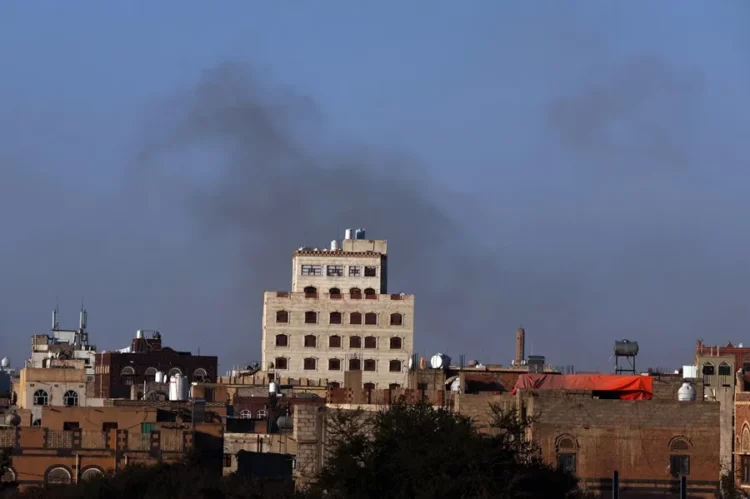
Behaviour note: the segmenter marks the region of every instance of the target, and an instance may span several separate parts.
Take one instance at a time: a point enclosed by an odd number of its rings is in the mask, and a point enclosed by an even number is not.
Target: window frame
[[[368,312],[364,314],[364,324],[367,325],[377,326],[378,324],[378,314],[374,312]],[[369,318],[373,320],[373,322],[368,322]]]
[[[361,349],[362,347],[362,337],[358,335],[354,335],[349,337],[349,348],[352,349],[356,348],[357,349]],[[356,341],[357,345],[353,345]]]
[[[378,340],[377,336],[369,335],[364,338],[364,340],[363,344],[365,349],[377,349],[378,347]]]
[[[377,277],[378,275],[378,267],[376,266],[364,266],[363,276],[366,277]]]
[[[365,372],[376,372],[377,370],[377,361],[374,359],[369,358],[371,359],[365,359],[363,363],[362,364],[363,369],[361,369]]]
[[[34,392],[32,401],[34,406],[49,406],[49,393],[43,389],[39,389]],[[38,403],[40,398],[43,399],[43,403]]]
[[[392,373],[399,373],[403,371],[403,362],[397,359],[393,359],[389,361],[389,372]],[[394,369],[394,367],[396,364],[398,368]]]
[[[303,370],[306,371],[317,371],[317,365],[318,363],[316,358],[312,357],[307,357],[303,359]],[[312,368],[307,366],[312,365]],[[311,362],[311,364],[308,363]]]
[[[328,370],[331,371],[341,371],[341,359],[335,358],[329,358],[328,361]],[[332,363],[335,363],[336,367],[332,367]]]
[[[301,276],[313,276],[317,277],[322,276],[322,265],[310,264],[302,264],[301,267]]]
[[[339,335],[330,335],[329,338],[328,344],[328,348],[342,348],[343,342],[343,338]],[[339,345],[334,345],[334,337],[337,341]]]
[[[333,311],[329,313],[329,324],[332,325],[342,325],[343,321],[343,313],[338,311]],[[336,317],[335,321],[334,317]]]
[[[390,338],[389,339],[389,349],[392,350],[402,350],[403,348],[403,339],[400,337],[395,336]],[[394,342],[397,342],[397,346],[394,346]]]
[[[304,318],[305,324],[318,324],[318,312],[314,311],[306,311],[305,314]],[[310,320],[310,317],[314,317],[313,321]]]
[[[289,360],[285,357],[276,357],[274,360],[274,370],[288,370],[288,366]],[[283,367],[279,367],[279,360],[283,360]]]
[[[304,336],[303,342],[303,346],[306,348],[317,348],[317,341],[318,339],[316,335],[312,334],[308,334]],[[312,341],[307,341],[310,340]]]
[[[74,390],[67,390],[63,396],[63,405],[66,407],[75,407],[79,406],[79,402],[80,398],[78,393]],[[68,403],[72,401],[74,403]]]
[[[282,333],[280,333],[275,336],[275,347],[284,348],[290,347],[289,346],[289,335]],[[280,343],[280,338],[284,338],[283,344]]]
[[[344,265],[326,265],[326,277],[344,277]]]
[[[348,271],[348,276],[351,277],[361,277],[361,266],[351,266],[350,264]]]
[[[290,315],[288,311],[284,310],[279,310],[277,311],[276,312],[276,323],[278,324],[282,323],[284,324],[288,324],[290,320]],[[279,319],[283,318],[283,320]]]
[[[390,314],[390,326],[399,327],[403,326],[404,322],[404,315],[398,312],[394,312]],[[396,319],[395,321],[393,320]]]

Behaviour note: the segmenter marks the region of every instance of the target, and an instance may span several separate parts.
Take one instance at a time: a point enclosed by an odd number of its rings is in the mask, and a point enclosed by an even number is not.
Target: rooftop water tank
[[[444,369],[449,367],[451,358],[446,355],[441,353],[432,356],[430,360],[430,366],[434,369]]]
[[[4,368],[8,368],[10,366],[10,362],[8,358],[6,357],[5,357],[0,360],[0,367]]]
[[[280,388],[279,384],[273,381],[269,384],[269,393],[272,394],[277,394],[280,392]]]
[[[353,239],[353,230],[351,229],[346,229],[345,232],[345,237],[343,237],[347,240],[349,240]]]
[[[8,426],[19,426],[22,420],[20,416],[16,413],[10,413],[5,416],[5,424]]]
[[[678,401],[684,402],[689,401],[696,401],[696,392],[694,388],[691,383],[685,381],[678,391]]]
[[[337,240],[333,240],[331,241],[330,250],[333,251],[338,251],[339,249],[339,244]]]
[[[163,372],[159,371],[157,371],[155,375],[155,382],[158,383],[164,383],[165,381],[165,375]]]
[[[639,347],[637,342],[624,339],[620,341],[615,341],[614,348],[614,354],[617,356],[632,356],[637,355],[639,351]]]
[[[364,240],[365,238],[365,229],[358,228],[355,232],[355,239],[360,240]]]

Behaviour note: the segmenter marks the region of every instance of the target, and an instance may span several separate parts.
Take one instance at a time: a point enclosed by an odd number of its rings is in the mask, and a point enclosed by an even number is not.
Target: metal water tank
[[[168,394],[170,402],[171,401],[178,400],[177,397],[177,377],[173,375],[169,379],[169,390]]]
[[[177,392],[177,399],[175,400],[183,401],[188,399],[190,384],[188,380],[187,376],[181,375],[176,376],[177,384],[176,388]]]
[[[5,368],[9,368],[10,366],[10,361],[7,357],[3,357],[1,361],[0,359],[0,367]]]
[[[269,385],[269,394],[277,394],[281,392],[279,384],[274,381],[272,381]]]
[[[339,244],[337,240],[332,240],[330,246],[330,250],[333,251],[338,251],[339,249]]]
[[[157,371],[155,375],[155,382],[158,383],[163,383],[164,381],[164,373],[160,371]]]
[[[360,240],[364,240],[366,234],[365,229],[358,228],[355,232],[355,239]]]
[[[691,383],[685,381],[678,391],[678,401],[684,402],[689,401],[696,401],[696,392],[694,388]]]
[[[449,367],[451,358],[446,355],[441,353],[432,356],[430,360],[430,366],[434,369],[444,369]]]
[[[639,347],[637,342],[624,339],[620,341],[615,341],[614,348],[614,354],[617,356],[633,356],[637,355],[639,351]]]
[[[345,237],[343,237],[347,240],[349,240],[353,239],[353,230],[351,229],[346,229],[345,232]]]

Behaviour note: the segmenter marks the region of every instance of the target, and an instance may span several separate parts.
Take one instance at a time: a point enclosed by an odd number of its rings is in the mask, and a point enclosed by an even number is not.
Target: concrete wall
[[[311,286],[316,287],[319,293],[328,293],[329,289],[333,287],[339,288],[342,293],[349,293],[350,288],[358,288],[364,293],[365,288],[373,288],[377,294],[386,293],[385,279],[387,275],[385,264],[386,257],[377,253],[324,252],[305,251],[295,253],[293,260],[293,267],[292,292],[303,292],[305,287]],[[302,275],[303,265],[312,265],[321,266],[321,276]],[[327,268],[329,266],[342,266],[343,276],[333,275],[329,276]],[[375,276],[365,276],[365,267],[376,267]],[[358,271],[359,275],[349,275]]]
[[[413,334],[414,322],[414,295],[375,295],[377,299],[351,299],[347,294],[338,299],[332,299],[327,295],[321,295],[317,298],[306,298],[304,293],[290,293],[281,297],[275,292],[265,292],[264,297],[264,307],[262,343],[263,347],[262,360],[264,370],[278,357],[286,357],[289,369],[276,371],[277,376],[296,378],[324,378],[341,383],[344,379],[344,371],[348,366],[348,359],[356,354],[364,365],[365,359],[374,359],[377,363],[375,372],[363,371],[363,383],[375,383],[377,387],[386,387],[393,382],[406,387],[408,374],[407,367],[409,358],[414,346]],[[366,313],[373,312],[378,315],[377,325],[350,325],[351,312],[360,312],[363,318]],[[317,358],[317,369],[313,371],[304,370],[304,359],[308,357]],[[304,336],[309,334],[316,335],[318,345],[314,348],[304,347]],[[367,335],[377,338],[377,349],[364,349],[364,339]],[[289,311],[289,323],[276,323],[276,313],[280,310]],[[332,358],[341,359],[341,371],[328,371],[328,361]],[[318,324],[305,324],[306,311],[315,311],[318,315]],[[329,338],[335,334],[342,338],[342,348],[329,348]],[[342,312],[342,324],[329,324],[330,312]],[[288,336],[288,347],[276,347],[276,337],[280,333]],[[349,348],[349,339],[353,336],[361,336],[362,348]],[[391,313],[401,314],[403,320],[401,326],[390,326]],[[390,360],[401,361],[401,372],[390,372]],[[390,340],[393,336],[401,339],[401,349],[390,349]]]
[[[251,452],[262,453],[297,454],[297,441],[288,433],[266,434],[236,433],[224,433],[224,461],[223,472],[225,476],[237,471],[237,453],[242,450]]]

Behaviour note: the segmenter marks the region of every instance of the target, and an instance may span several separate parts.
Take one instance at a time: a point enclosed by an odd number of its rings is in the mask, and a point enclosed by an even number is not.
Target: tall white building
[[[301,248],[292,255],[292,292],[265,291],[262,342],[262,368],[278,378],[327,379],[331,382],[342,383],[346,370],[361,370],[364,388],[386,388],[392,385],[406,386],[409,358],[413,352],[414,295],[387,293],[387,241],[365,239],[365,231],[347,229],[343,242],[332,241],[329,249]]]

